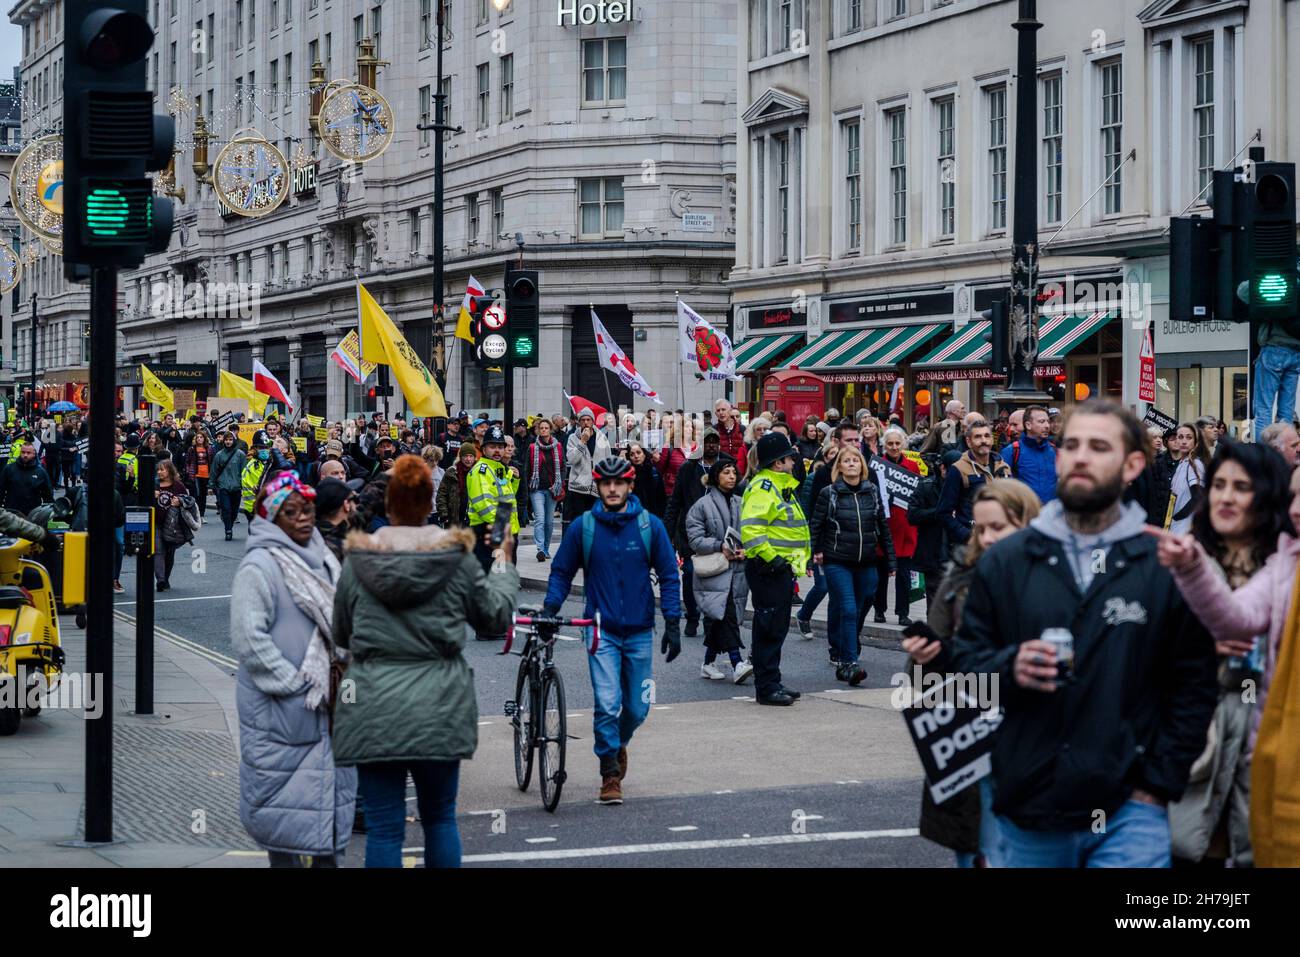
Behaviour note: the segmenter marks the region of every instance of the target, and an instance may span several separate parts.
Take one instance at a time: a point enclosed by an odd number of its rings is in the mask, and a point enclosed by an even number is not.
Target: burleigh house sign
[[[634,18],[634,0],[594,0],[594,2],[579,2],[579,0],[557,0],[558,17],[557,21],[560,26],[591,25],[595,23],[612,24],[631,22]]]

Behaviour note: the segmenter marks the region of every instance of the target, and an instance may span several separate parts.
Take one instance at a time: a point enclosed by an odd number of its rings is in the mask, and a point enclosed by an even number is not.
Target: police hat
[[[124,440],[123,445],[126,450],[138,449],[140,445],[140,439],[137,433],[129,433]]]
[[[263,429],[259,429],[253,434],[252,445],[253,448],[262,448],[270,446],[270,439],[268,433]]]
[[[766,468],[782,459],[796,455],[797,451],[785,434],[777,431],[769,431],[758,440],[757,447],[757,461],[760,469]]]
[[[489,427],[483,437],[482,444],[485,447],[492,444],[504,446],[506,444],[504,432],[501,427],[493,425]]]

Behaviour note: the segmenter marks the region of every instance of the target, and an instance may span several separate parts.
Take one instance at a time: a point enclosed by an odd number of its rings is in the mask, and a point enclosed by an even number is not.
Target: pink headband
[[[276,514],[291,494],[296,492],[309,500],[314,500],[316,496],[315,489],[303,483],[293,472],[284,472],[272,479],[266,487],[267,491],[257,514],[269,521],[274,521]]]

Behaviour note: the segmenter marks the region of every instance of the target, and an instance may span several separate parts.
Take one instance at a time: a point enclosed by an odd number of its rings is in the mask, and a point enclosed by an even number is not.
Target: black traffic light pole
[[[115,545],[113,494],[115,484],[113,419],[115,410],[116,334],[116,270],[112,267],[94,267],[91,273],[90,320],[91,324],[90,403],[91,425],[87,489],[89,509],[88,537],[86,665],[88,673],[102,683],[102,714],[86,721],[85,842],[106,843],[113,840],[112,778],[113,664],[114,621],[112,588]]]

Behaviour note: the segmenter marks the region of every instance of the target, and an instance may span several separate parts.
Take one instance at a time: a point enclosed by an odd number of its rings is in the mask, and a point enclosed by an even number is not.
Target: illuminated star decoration
[[[263,139],[236,140],[226,148],[218,158],[218,172],[223,196],[232,210],[244,216],[257,217],[267,214],[279,206],[287,193],[287,163],[277,148]]]
[[[17,285],[21,275],[21,262],[13,249],[6,244],[0,244],[0,293],[8,293]]]
[[[330,152],[344,160],[365,161],[374,158],[383,152],[391,142],[394,125],[391,110],[385,99],[376,90],[355,84],[336,91],[328,97],[321,109],[323,140]]]

